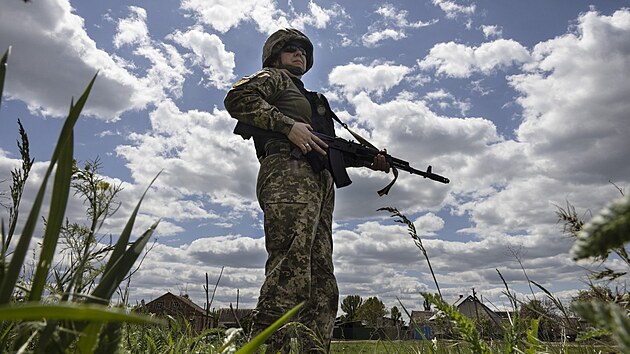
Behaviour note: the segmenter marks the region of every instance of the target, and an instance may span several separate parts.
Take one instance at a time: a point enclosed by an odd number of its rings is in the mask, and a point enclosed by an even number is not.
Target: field
[[[420,341],[333,341],[330,353],[335,354],[339,353],[352,354],[411,353],[430,353],[430,349]],[[621,351],[610,345],[601,345],[570,343],[563,347],[561,343],[546,343],[535,353],[553,353],[576,354],[621,354]],[[468,344],[460,341],[438,341],[436,353],[459,353],[464,354],[473,353]],[[503,347],[503,343],[494,343],[492,346],[493,352],[499,353]]]

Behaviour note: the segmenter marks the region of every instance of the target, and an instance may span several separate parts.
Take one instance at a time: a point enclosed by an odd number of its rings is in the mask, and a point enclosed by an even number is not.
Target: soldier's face
[[[280,64],[300,67],[305,72],[307,63],[306,57],[301,50],[296,50],[292,52],[284,52],[286,51],[281,52],[279,58]]]

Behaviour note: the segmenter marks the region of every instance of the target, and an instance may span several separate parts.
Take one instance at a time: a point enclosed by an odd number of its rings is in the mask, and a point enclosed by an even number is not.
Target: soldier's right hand
[[[309,151],[314,150],[318,153],[322,155],[326,155],[326,150],[328,146],[325,142],[318,137],[312,133],[312,127],[308,124],[300,122],[295,122],[288,135],[288,139],[293,143],[301,150],[303,154],[307,154]]]

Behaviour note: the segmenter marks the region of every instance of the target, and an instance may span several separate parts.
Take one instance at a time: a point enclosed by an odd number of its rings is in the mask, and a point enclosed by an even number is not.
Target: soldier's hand
[[[326,155],[327,144],[322,140],[312,133],[312,127],[308,124],[300,122],[295,122],[287,137],[293,143],[301,150],[303,154],[307,154],[309,151],[314,150],[318,153],[322,155]]]
[[[389,173],[390,169],[390,165],[387,161],[385,157],[386,153],[387,153],[386,148],[379,153],[379,154],[375,156],[371,166],[369,167],[372,169],[378,171],[382,171],[388,173]]]

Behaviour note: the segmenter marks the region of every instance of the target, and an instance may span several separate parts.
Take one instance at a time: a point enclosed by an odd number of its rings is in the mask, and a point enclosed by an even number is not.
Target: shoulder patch
[[[265,79],[270,77],[271,75],[268,71],[264,70],[262,70],[250,76],[245,77],[235,83],[233,86],[235,88],[242,85],[247,83],[253,80]]]

